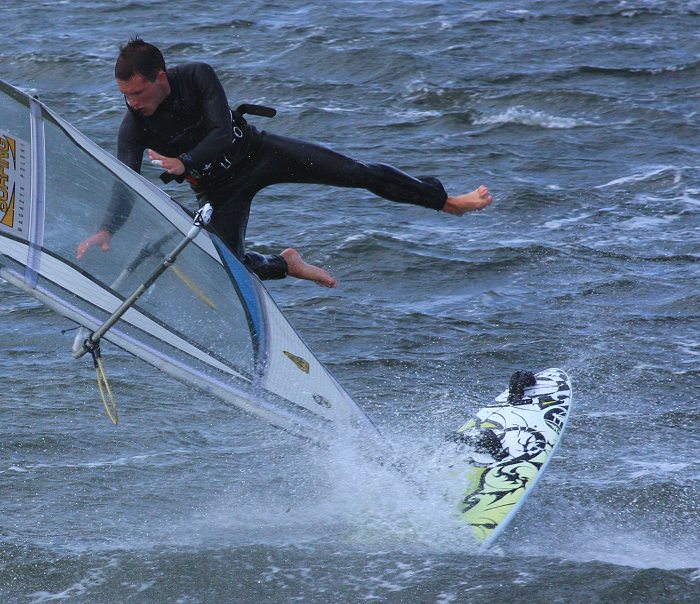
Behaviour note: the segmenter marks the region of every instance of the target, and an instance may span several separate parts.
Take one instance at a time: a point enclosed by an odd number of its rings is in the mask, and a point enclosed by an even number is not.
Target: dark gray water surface
[[[7,2],[1,8],[0,77],[33,93],[112,153],[123,106],[111,76],[118,45],[136,32],[161,47],[169,62],[207,60],[217,69],[231,101],[270,103],[280,115],[256,125],[283,134],[315,140],[365,160],[389,162],[415,174],[436,174],[454,194],[486,182],[496,198],[490,209],[462,219],[374,198],[366,192],[304,186],[277,186],[258,195],[251,218],[248,246],[267,253],[292,244],[339,277],[337,291],[293,281],[270,283],[269,289],[303,337],[429,486],[417,495],[384,469],[366,464],[345,448],[323,453],[181,385],[112,347],[104,353],[123,422],[115,429],[103,415],[90,363],[71,358],[69,324],[5,283],[0,283],[0,602],[495,602],[697,602],[700,598],[700,272],[698,246],[700,219],[700,84],[700,1],[368,1],[193,3],[181,1]],[[537,490],[491,552],[478,552],[441,494],[449,486],[441,437],[504,387],[513,369],[567,369],[575,385],[575,409],[564,441]],[[184,204],[194,202],[186,187],[168,189]]]

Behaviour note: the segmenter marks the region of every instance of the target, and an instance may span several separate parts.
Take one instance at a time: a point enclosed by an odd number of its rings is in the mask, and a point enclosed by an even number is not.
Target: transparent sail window
[[[126,297],[144,280],[184,236],[141,195],[125,185],[111,172],[66,136],[62,128],[45,119],[46,159],[46,222],[43,247],[49,253],[89,275],[91,280]],[[255,362],[253,338],[244,306],[221,263],[192,243],[178,258],[176,263],[157,280],[137,302],[136,308],[161,327],[221,362],[248,376],[254,375]],[[76,257],[77,246],[113,219],[116,213],[129,209],[128,217],[112,238],[109,252],[93,246],[81,260]],[[166,343],[162,343],[164,354],[171,354]]]

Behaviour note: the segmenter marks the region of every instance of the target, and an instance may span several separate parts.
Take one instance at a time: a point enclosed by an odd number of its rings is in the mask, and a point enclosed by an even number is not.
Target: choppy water
[[[107,358],[123,421],[115,430],[102,414],[89,364],[71,360],[65,322],[5,283],[0,283],[0,602],[496,602],[696,602],[700,597],[700,295],[699,32],[700,1],[360,1],[216,3],[76,1],[23,3],[9,0],[0,8],[4,34],[0,46],[0,77],[34,93],[112,153],[122,106],[111,76],[118,45],[135,32],[160,45],[169,61],[206,60],[215,65],[232,102],[259,101],[278,107],[279,116],[261,127],[330,144],[363,159],[388,161],[414,173],[438,175],[454,193],[486,182],[497,199],[487,211],[460,219],[375,199],[363,192],[305,187],[275,187],[258,196],[249,231],[250,247],[268,252],[292,244],[334,271],[342,286],[332,292],[304,283],[273,283],[269,287],[302,335],[435,492],[416,495],[383,469],[367,465],[346,449],[323,454],[174,382],[117,350]],[[536,492],[492,551],[480,554],[451,521],[437,442],[471,412],[500,391],[513,369],[563,366],[574,379],[575,407],[564,442]],[[185,189],[172,189],[185,202]]]

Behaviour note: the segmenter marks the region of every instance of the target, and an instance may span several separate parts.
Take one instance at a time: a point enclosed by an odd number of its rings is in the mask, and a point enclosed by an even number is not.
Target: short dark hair
[[[137,74],[142,76],[151,82],[155,81],[158,74],[161,70],[166,72],[166,67],[164,58],[160,50],[155,46],[144,41],[140,37],[136,36],[131,38],[128,42],[120,47],[120,52],[115,65],[115,76],[117,80],[127,81]]]

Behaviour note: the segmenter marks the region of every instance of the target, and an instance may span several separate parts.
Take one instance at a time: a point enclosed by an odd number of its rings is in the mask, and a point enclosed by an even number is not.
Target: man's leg
[[[337,281],[329,272],[322,268],[305,262],[297,250],[288,248],[277,255],[265,255],[255,252],[246,252],[243,258],[243,264],[262,280],[282,279],[288,276],[313,281],[321,285],[332,288],[337,287]]]
[[[267,255],[249,251],[239,258],[245,266],[262,280],[269,280],[282,279],[287,276],[289,271],[287,262],[282,255]]]
[[[249,270],[263,280],[281,279],[290,276],[315,282],[327,287],[336,287],[337,281],[329,272],[322,268],[306,263],[295,249],[289,248],[278,254],[267,255],[244,250],[244,240],[252,197],[240,195],[240,188],[237,195],[217,191],[212,194],[198,196],[199,202],[213,201],[215,205],[211,223],[212,228]],[[226,200],[223,204],[220,199]]]
[[[480,210],[491,204],[493,199],[487,187],[482,185],[475,190],[466,194],[455,196],[448,196],[445,204],[442,209],[444,212],[459,216],[461,216],[468,212]]]
[[[279,254],[286,261],[288,268],[288,275],[294,277],[301,279],[310,280],[326,287],[335,288],[337,285],[337,280],[327,271],[320,267],[306,263],[295,249],[291,248],[287,248]]]
[[[438,179],[433,177],[416,178],[386,164],[361,162],[320,145],[264,132],[262,146],[256,158],[265,168],[268,184],[283,183],[309,183],[351,188],[363,188],[379,196],[392,201],[417,205],[437,210],[443,209],[448,198],[444,188]]]

